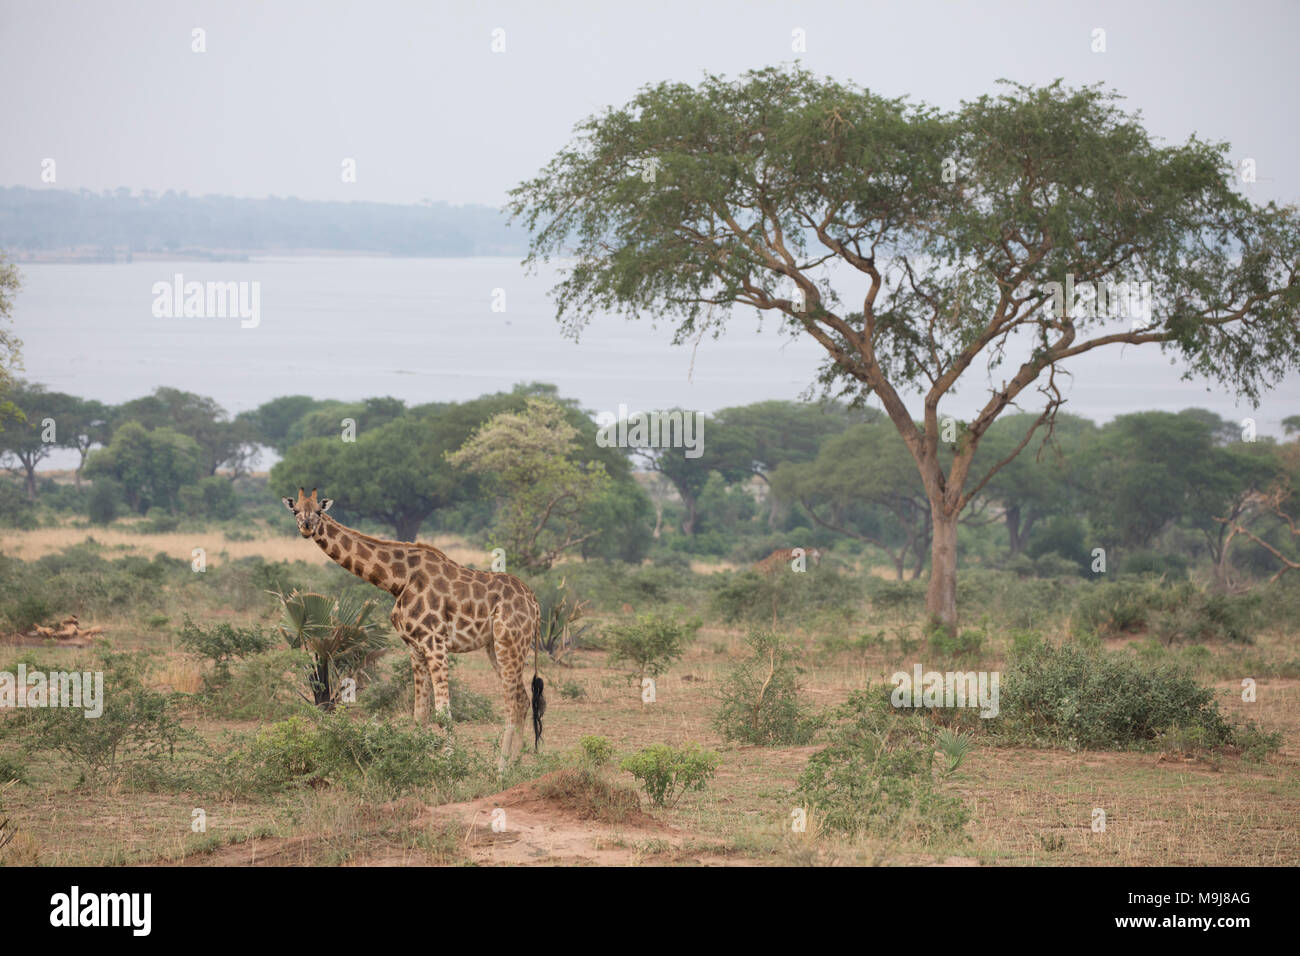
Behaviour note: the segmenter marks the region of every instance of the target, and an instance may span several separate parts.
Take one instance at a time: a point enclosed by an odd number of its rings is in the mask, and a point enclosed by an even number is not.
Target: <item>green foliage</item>
[[[582,685],[572,680],[564,680],[559,683],[558,690],[561,696],[568,700],[579,700],[586,697],[586,690]]]
[[[594,768],[601,768],[612,759],[614,752],[613,744],[606,738],[596,735],[590,735],[580,738],[580,744],[584,761]]]
[[[93,480],[111,478],[122,486],[126,500],[132,509],[143,515],[152,507],[174,508],[178,505],[180,488],[197,480],[204,474],[204,451],[194,439],[168,427],[159,427],[150,431],[137,421],[129,421],[118,428],[108,446],[90,455],[84,470],[85,475]]]
[[[977,656],[983,649],[985,641],[985,635],[982,631],[974,629],[965,629],[958,633],[949,628],[932,626],[927,629],[926,636],[930,650],[944,658],[964,658]]]
[[[6,785],[15,782],[22,784],[28,784],[28,779],[25,765],[16,755],[8,754],[0,754],[0,790]]]
[[[726,623],[772,624],[774,605],[785,620],[807,620],[814,615],[825,614],[842,618],[851,615],[853,606],[860,600],[860,585],[851,578],[838,574],[828,568],[813,569],[810,562],[809,570],[801,573],[786,571],[765,575],[753,570],[712,574],[710,610]]]
[[[578,430],[569,422],[564,408],[554,401],[529,397],[524,411],[499,413],[476,431],[457,452],[447,455],[449,463],[483,479],[500,499],[493,531],[493,543],[504,548],[512,561],[525,568],[549,568],[560,554],[577,547],[596,533],[582,526],[585,509],[607,491],[611,480],[602,462],[572,460],[578,449]]]
[[[605,635],[610,652],[609,662],[611,666],[628,668],[635,678],[656,677],[663,673],[682,656],[688,644],[703,623],[697,619],[682,621],[668,615],[649,614],[638,616],[635,622],[610,624],[606,629]]]
[[[230,665],[232,661],[240,660],[268,651],[273,643],[273,638],[258,627],[237,627],[225,621],[207,628],[196,625],[187,613],[179,637],[179,643],[211,661],[213,665],[212,673],[205,676],[206,689],[211,693],[226,688],[231,679]]]
[[[319,708],[330,709],[338,702],[344,679],[359,680],[369,677],[368,668],[388,648],[387,634],[383,622],[376,618],[377,605],[372,601],[360,599],[346,593],[335,598],[316,593],[295,591],[288,595],[278,594],[283,609],[279,631],[290,647],[308,652],[314,661],[307,677],[313,700]]]
[[[1070,632],[1078,638],[1094,640],[1150,631],[1168,645],[1176,641],[1250,643],[1261,600],[1258,595],[1227,595],[1207,592],[1186,581],[1170,584],[1163,579],[1143,578],[1122,578],[1092,585],[1080,598],[1070,619]]]
[[[229,478],[214,475],[202,479],[195,484],[181,487],[177,494],[180,508],[187,517],[216,520],[235,518],[238,510],[238,502],[233,484]]]
[[[22,594],[4,604],[4,617],[12,631],[20,633],[30,632],[36,625],[48,623],[55,615],[56,611],[50,600],[43,594]]]
[[[239,741],[218,763],[219,787],[232,795],[275,792],[314,781],[324,781],[354,788],[397,794],[428,786],[446,788],[466,778],[478,768],[474,758],[448,735],[435,729],[399,727],[376,719],[358,719],[346,709],[326,712],[313,709],[260,729],[254,736]]]
[[[1185,669],[1167,665],[1152,667],[1125,655],[1089,654],[1071,646],[1040,644],[1015,661],[1001,683],[999,727],[1015,737],[1093,749],[1146,746],[1173,727],[1193,728],[1208,748],[1232,743],[1234,731],[1215,704],[1213,691],[1198,684]]]
[[[562,576],[558,582],[548,581],[533,584],[533,590],[538,600],[540,613],[539,645],[555,662],[564,663],[572,652],[575,644],[589,628],[589,624],[575,627],[586,614],[587,602],[580,600],[567,586],[567,579]]]
[[[82,783],[120,780],[142,765],[172,760],[181,752],[202,750],[202,742],[194,732],[184,727],[176,713],[170,696],[149,689],[144,682],[148,658],[142,654],[118,652],[101,649],[92,668],[103,674],[102,714],[92,718],[86,716],[85,708],[43,707],[16,710],[11,718],[11,729],[16,732],[26,752],[58,753],[79,770]],[[28,669],[50,672],[67,669],[33,664]]]
[[[726,678],[719,693],[720,707],[714,719],[714,726],[725,740],[768,746],[790,746],[806,744],[818,729],[819,721],[808,713],[801,703],[797,681],[799,672],[799,648],[786,639],[768,631],[751,631],[745,640],[751,655],[738,664]]]
[[[302,701],[301,674],[311,666],[311,659],[304,651],[287,648],[277,648],[249,657],[236,667],[228,684],[217,693],[207,695],[204,705],[215,714],[235,719],[273,720],[282,718],[297,709]]]
[[[88,503],[88,517],[92,524],[102,525],[111,523],[118,515],[120,507],[125,503],[125,492],[123,486],[112,478],[104,476],[93,482]]]
[[[0,527],[22,530],[37,527],[39,523],[34,508],[21,489],[16,483],[0,478]]]
[[[679,747],[663,744],[656,744],[624,758],[619,768],[633,775],[639,782],[654,806],[660,807],[675,806],[683,794],[690,791],[702,792],[716,772],[720,759],[717,753],[701,749],[695,742]]]
[[[932,771],[935,750],[939,743],[939,732],[924,718],[896,715],[888,706],[886,696],[868,690],[852,692],[847,702],[836,709],[828,746],[812,755],[798,780],[797,790],[810,809],[819,813],[823,828],[849,834],[867,833],[889,839],[909,832],[926,839],[961,831],[970,813],[958,798],[943,793],[936,787]],[[950,755],[950,769],[957,769]],[[958,749],[950,740],[949,749]]]
[[[943,773],[950,774],[957,770],[974,747],[974,739],[971,733],[963,731],[955,731],[946,728],[939,731],[936,742],[939,750],[948,758],[948,764]]]

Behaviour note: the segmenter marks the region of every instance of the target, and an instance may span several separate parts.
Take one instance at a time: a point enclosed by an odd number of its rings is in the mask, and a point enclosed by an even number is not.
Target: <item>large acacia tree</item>
[[[879,400],[917,465],[934,517],[927,610],[942,625],[956,623],[956,536],[958,517],[999,468],[1050,425],[1061,402],[1059,374],[1075,357],[1102,347],[1151,344],[1179,353],[1190,372],[1205,374],[1251,400],[1300,361],[1300,230],[1295,209],[1253,205],[1236,190],[1227,146],[1193,139],[1182,145],[1161,145],[1102,88],[1009,87],[946,112],[880,96],[794,68],[753,71],[734,82],[711,76],[695,87],[671,82],[645,88],[622,108],[607,110],[579,124],[574,141],[513,193],[509,211],[533,233],[528,263],[563,256],[566,272],[555,293],[560,318],[574,334],[596,313],[667,316],[679,341],[723,326],[736,305],[776,314],[791,331],[813,337],[826,350],[825,387]],[[1139,322],[1075,307],[1048,284],[1105,282],[1148,282],[1154,309]],[[979,441],[1003,410],[1034,399],[1038,413],[1008,456],[979,475],[971,467]],[[949,435],[939,405],[960,381],[985,395],[976,414]],[[903,402],[910,391],[923,399],[918,422]]]

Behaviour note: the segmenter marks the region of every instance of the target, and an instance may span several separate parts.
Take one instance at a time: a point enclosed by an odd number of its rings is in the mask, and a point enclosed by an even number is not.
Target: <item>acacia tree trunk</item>
[[[682,495],[683,501],[686,508],[686,513],[681,525],[683,533],[688,536],[693,536],[697,515],[697,499],[693,496]]]
[[[1013,505],[1005,509],[1005,520],[1009,535],[1010,554],[1013,558],[1018,555],[1024,547],[1024,543],[1021,533],[1020,525],[1021,521],[1021,514],[1019,506]]]
[[[949,512],[938,503],[933,503],[933,534],[931,546],[931,567],[926,609],[931,622],[950,630],[955,630],[957,622],[956,586],[957,582],[957,531],[959,514]]]
[[[398,515],[394,523],[396,538],[400,541],[415,542],[423,520],[423,516],[419,516],[407,514]]]

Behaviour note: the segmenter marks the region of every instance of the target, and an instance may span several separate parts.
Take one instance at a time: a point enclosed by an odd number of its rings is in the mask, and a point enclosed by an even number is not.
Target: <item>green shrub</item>
[[[1070,621],[1071,635],[1081,639],[1102,639],[1135,633],[1151,632],[1167,645],[1179,640],[1250,643],[1261,601],[1258,595],[1229,595],[1208,593],[1188,582],[1167,583],[1162,579],[1148,578],[1122,578],[1092,585],[1079,600]]]
[[[11,630],[20,633],[31,631],[36,625],[49,622],[55,615],[55,608],[43,593],[24,593],[11,602],[6,602],[4,609],[4,616]]]
[[[236,516],[239,509],[238,500],[231,480],[223,476],[213,475],[202,479],[195,484],[183,486],[178,490],[178,500],[182,511],[191,518],[204,518],[214,520],[226,520]]]
[[[558,684],[558,690],[562,698],[570,700],[579,700],[586,697],[586,690],[582,685],[573,680],[565,679]]]
[[[719,695],[720,707],[714,719],[714,726],[725,740],[768,746],[805,744],[814,736],[820,722],[807,712],[801,703],[797,684],[799,649],[788,641],[768,631],[752,631],[745,640],[752,654],[734,668],[725,680]]]
[[[148,688],[144,683],[147,655],[104,650],[99,653],[93,669],[103,674],[101,715],[88,719],[84,708],[54,707],[27,708],[15,711],[12,721],[25,749],[30,752],[53,752],[62,755],[80,771],[81,782],[118,780],[139,764],[174,759],[179,752],[203,750],[202,742],[194,732],[184,727],[175,713],[171,697]],[[28,669],[46,672],[66,669],[33,664]]]
[[[633,623],[618,623],[607,626],[605,634],[610,650],[610,666],[629,668],[632,678],[658,677],[683,655],[687,645],[702,624],[697,618],[683,622],[667,615],[650,614],[639,616]]]
[[[675,805],[687,791],[704,791],[708,781],[715,775],[720,759],[717,753],[701,749],[698,744],[691,743],[681,747],[675,747],[665,744],[657,744],[624,758],[620,765],[621,769],[633,775],[640,783],[653,805],[662,807]]]
[[[181,645],[208,659],[213,665],[212,673],[204,676],[206,690],[212,692],[223,689],[231,680],[230,664],[235,661],[266,652],[273,644],[273,638],[259,627],[236,627],[226,621],[207,628],[196,625],[187,613],[178,638]]]
[[[4,527],[22,530],[35,528],[39,524],[34,503],[28,500],[22,488],[14,482],[0,477],[0,527]]]
[[[5,754],[0,754],[0,788],[12,782],[27,784],[28,780],[24,763],[15,755]]]
[[[87,506],[88,517],[92,524],[103,525],[111,523],[125,508],[125,493],[121,484],[109,477],[101,477],[94,481],[91,488]]]
[[[227,794],[272,793],[297,785],[322,781],[350,787],[396,794],[427,786],[447,788],[479,769],[474,757],[456,744],[451,736],[433,728],[399,728],[385,721],[355,718],[346,708],[328,712],[312,708],[257,731],[254,735],[239,740],[219,761],[215,777]]]
[[[1121,576],[1160,576],[1169,580],[1184,581],[1188,578],[1189,561],[1183,555],[1148,551],[1140,551],[1124,556],[1116,569],[1116,573]]]
[[[307,673],[307,682],[314,703],[323,709],[330,710],[340,701],[344,680],[351,678],[358,683],[370,677],[369,668],[382,656],[388,645],[386,626],[377,614],[378,606],[375,601],[359,598],[349,591],[334,597],[316,593],[295,591],[287,595],[278,594],[282,609],[278,630],[290,647],[301,650],[311,655],[312,664]]]
[[[311,664],[310,658],[304,652],[290,648],[278,648],[246,658],[235,668],[229,681],[207,695],[206,704],[215,714],[235,719],[275,720],[283,718],[297,709],[303,699],[300,676]]]
[[[613,744],[605,737],[594,735],[589,735],[581,738],[580,743],[584,761],[592,767],[599,768],[607,764],[614,754]]]
[[[978,655],[984,647],[985,635],[980,630],[968,629],[957,633],[953,629],[942,627],[932,627],[927,630],[927,638],[929,649],[941,657],[950,658],[969,657]]]
[[[871,579],[868,583],[868,593],[873,611],[904,613],[918,611],[924,607],[925,599],[925,590],[923,582],[917,581],[896,582],[879,579]]]
[[[863,833],[892,838],[908,831],[926,839],[962,830],[970,814],[960,799],[938,791],[932,773],[934,754],[939,744],[939,732],[926,720],[913,716],[900,716],[890,710],[887,696],[868,690],[853,692],[847,702],[835,710],[829,745],[811,756],[797,782],[798,792],[809,808],[819,813],[823,828],[850,835]],[[949,749],[961,749],[950,742]]]
[[[711,610],[725,623],[748,623],[772,626],[774,614],[803,621],[818,616],[843,621],[851,617],[861,601],[860,585],[854,580],[826,567],[814,567],[809,561],[809,569],[804,572],[761,574],[752,569],[712,575]]]
[[[1151,667],[1124,654],[1089,654],[1071,646],[1054,647],[1043,643],[1016,660],[1002,682],[1000,697],[1001,727],[1016,736],[1088,748],[1122,748],[1149,744],[1172,727],[1194,728],[1204,746],[1217,747],[1233,741],[1233,730],[1219,710],[1212,691],[1199,685],[1185,669],[1166,665]]]

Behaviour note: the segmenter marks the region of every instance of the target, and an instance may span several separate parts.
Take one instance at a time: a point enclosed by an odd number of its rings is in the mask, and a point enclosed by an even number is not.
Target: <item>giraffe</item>
[[[787,565],[800,556],[795,552],[803,552],[803,556],[810,558],[814,566],[820,563],[821,552],[815,548],[805,550],[800,548],[787,548],[773,551],[770,555],[755,564],[754,568],[761,573],[768,574],[781,570],[783,565]]]
[[[755,563],[754,568],[768,580],[769,585],[773,583],[776,575],[789,565],[793,571],[793,561],[809,557],[815,566],[820,563],[821,553],[818,549],[787,548],[775,550],[765,558]],[[772,587],[772,601],[773,629],[777,627],[778,615],[778,591]],[[801,570],[807,565],[800,565]]]
[[[418,724],[427,721],[431,688],[435,712],[449,722],[448,653],[467,653],[484,647],[503,687],[507,720],[502,736],[498,770],[503,771],[522,745],[523,726],[531,701],[525,686],[525,666],[530,642],[535,653],[531,700],[536,748],[539,744],[545,704],[542,679],[537,675],[537,642],[541,615],[535,594],[521,580],[509,574],[475,570],[460,565],[438,549],[427,544],[391,541],[359,533],[326,515],[334,500],[325,498],[318,501],[316,488],[308,497],[300,487],[297,499],[283,497],[284,505],[294,514],[302,537],[312,539],[337,565],[396,596],[390,620],[410,651],[415,681],[414,715]]]

